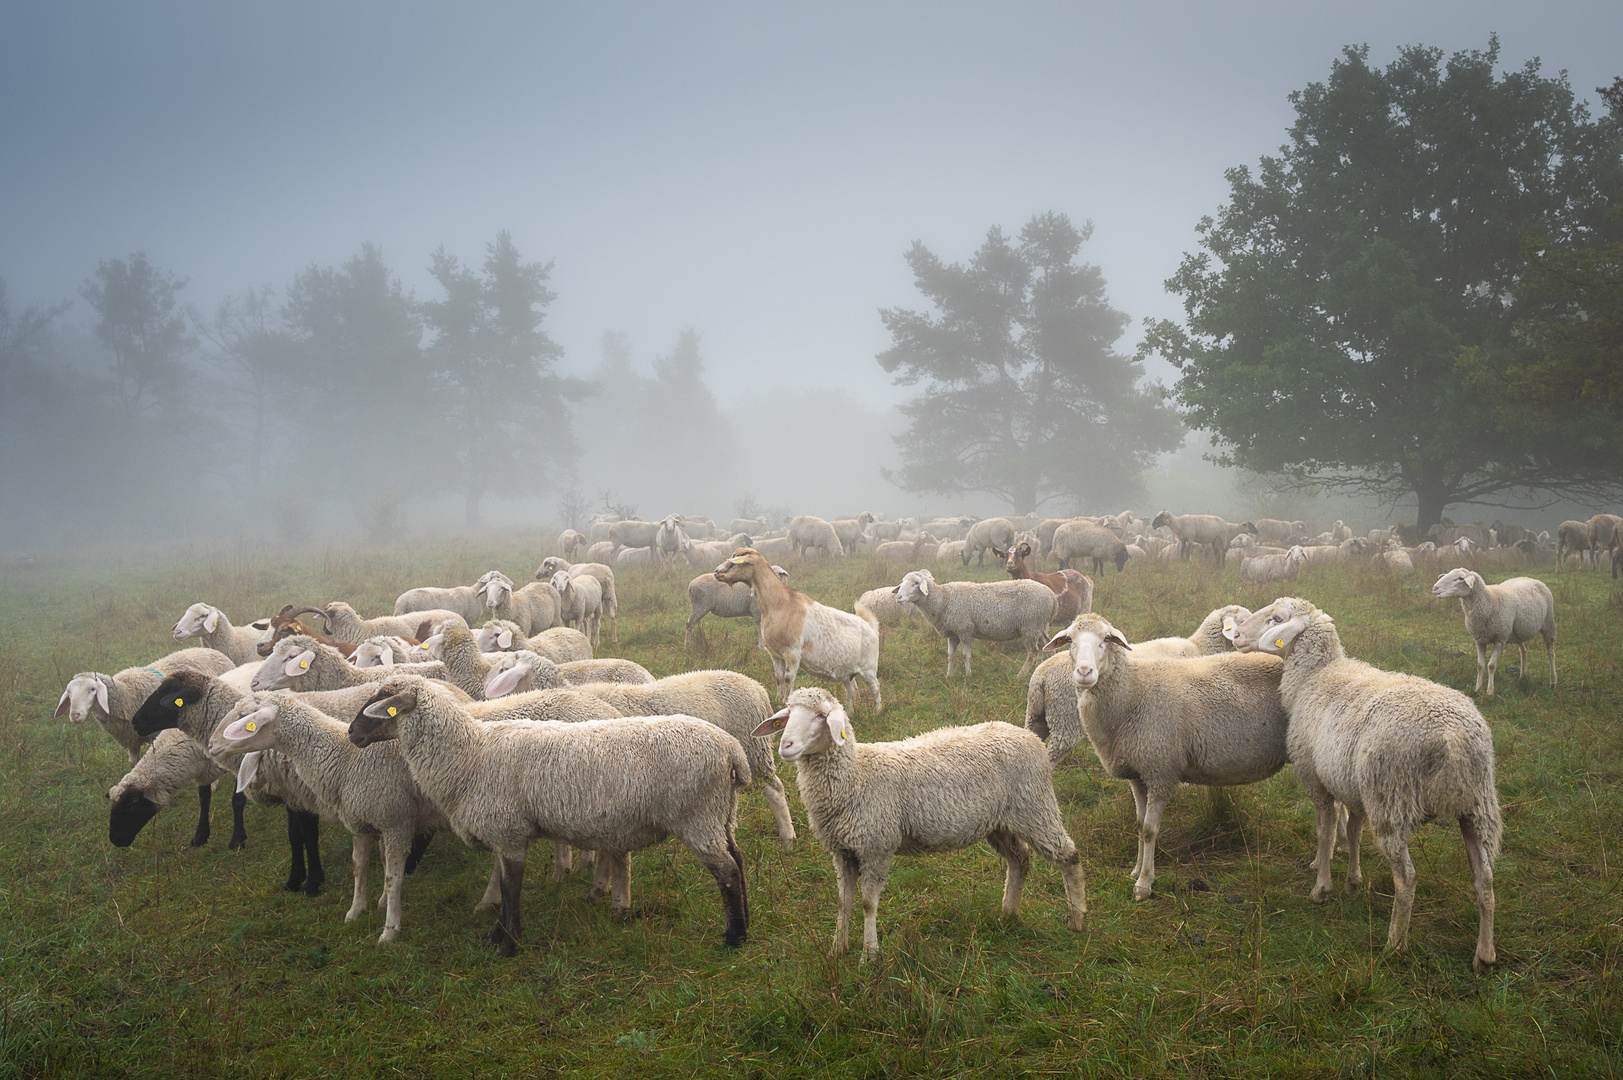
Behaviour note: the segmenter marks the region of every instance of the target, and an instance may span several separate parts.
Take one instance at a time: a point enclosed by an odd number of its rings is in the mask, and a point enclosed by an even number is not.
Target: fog
[[[1573,2],[1536,5],[1485,3],[1053,5],[569,5],[279,4],[269,11],[203,4],[11,4],[0,17],[0,350],[1,550],[21,552],[236,536],[437,536],[479,527],[555,527],[575,505],[732,517],[743,506],[819,514],[997,513],[1012,507],[987,493],[913,494],[891,482],[916,385],[899,385],[875,360],[894,344],[881,310],[930,311],[905,257],[916,240],[949,264],[969,259],[995,226],[1011,237],[1044,212],[1093,228],[1077,259],[1102,271],[1109,305],[1128,316],[1114,355],[1132,357],[1145,319],[1182,315],[1163,284],[1227,194],[1223,171],[1276,150],[1293,115],[1287,94],[1325,76],[1342,46],[1367,42],[1378,65],[1406,44],[1481,49],[1498,32],[1504,69],[1538,57],[1584,96],[1616,74],[1623,6]],[[545,268],[539,324],[551,376],[540,401],[504,389],[499,356],[453,407],[435,397],[457,373],[455,283],[494,282],[487,260],[504,236],[522,267]],[[1133,508],[1241,513],[1274,506],[1374,522],[1388,507],[1284,499],[1201,460],[1208,438],[1195,432],[1131,486]],[[140,253],[183,317],[168,362],[141,368],[160,346],[98,337],[94,294]],[[1051,497],[1044,513],[1122,509]],[[1170,383],[1177,373],[1150,361],[1136,378]]]

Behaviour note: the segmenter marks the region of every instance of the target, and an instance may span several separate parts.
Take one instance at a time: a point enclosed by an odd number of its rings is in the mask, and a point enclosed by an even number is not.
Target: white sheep
[[[1031,671],[1047,634],[1047,628],[1057,607],[1057,598],[1048,586],[1030,579],[1001,581],[989,583],[959,582],[937,583],[929,570],[916,570],[905,575],[896,589],[896,599],[916,605],[925,619],[947,640],[947,673],[950,678],[956,653],[962,653],[966,678],[972,674],[972,641],[977,638],[995,641],[1021,641],[1026,647],[1026,661],[1018,673],[1021,677]]]
[[[941,728],[901,742],[858,744],[852,723],[835,698],[822,688],[808,687],[792,692],[784,709],[760,725],[759,735],[781,730],[780,756],[796,765],[800,792],[814,835],[833,856],[838,879],[838,905],[832,952],[837,956],[847,952],[852,898],[860,885],[864,918],[863,945],[865,957],[878,953],[877,906],[895,855],[958,849],[985,839],[1007,864],[1002,909],[1007,917],[1017,914],[1030,861],[1027,845],[1061,868],[1067,900],[1069,929],[1082,930],[1086,913],[1085,876],[1075,844],[1066,831],[1053,788],[1051,769],[1040,741],[1027,731],[1000,722]]]
[[[896,597],[896,586],[885,586],[863,592],[853,604],[853,611],[865,619],[870,619],[877,625],[896,622],[909,618],[923,618],[918,608],[914,605],[901,601]]]
[[[863,677],[873,695],[876,715],[883,709],[878,673],[879,630],[872,616],[844,612],[821,604],[781,581],[758,550],[743,548],[714,570],[716,578],[725,583],[743,582],[749,584],[762,613],[761,642],[772,659],[780,702],[792,691],[801,664],[809,670],[842,681],[846,687],[848,705],[854,708],[857,676]]]
[[[645,668],[630,660],[618,658],[599,658],[558,664],[527,649],[513,652],[485,654],[489,661],[489,673],[486,677],[482,695],[485,700],[492,700],[514,692],[545,689],[558,689],[592,683],[616,683],[643,684],[655,682],[654,676]]]
[[[1226,653],[1196,657],[1134,657],[1125,636],[1098,614],[1084,614],[1048,644],[1051,649],[1067,644],[1082,725],[1107,774],[1127,781],[1132,791],[1139,825],[1138,858],[1133,867],[1135,901],[1147,899],[1153,891],[1156,845],[1162,813],[1182,782],[1226,787],[1255,783],[1276,774],[1286,762],[1287,714],[1278,694],[1282,663],[1272,657]]]
[[[614,909],[624,911],[629,907],[629,853],[676,835],[717,879],[726,913],[726,943],[736,947],[747,936],[748,912],[743,861],[734,837],[738,792],[751,781],[748,763],[737,741],[711,724],[688,716],[590,721],[578,724],[480,723],[432,683],[415,676],[397,676],[382,683],[376,698],[352,722],[349,737],[357,746],[397,738],[415,784],[440,808],[461,840],[491,847],[498,860],[501,915],[491,939],[503,955],[512,955],[521,937],[521,893],[528,841],[538,835],[597,852],[611,867]]]
[[[116,847],[129,847],[146,822],[168,805],[173,795],[182,788],[196,786],[199,800],[199,820],[190,846],[202,847],[210,837],[209,811],[214,786],[224,773],[196,743],[184,734],[176,731],[163,731],[156,734],[148,750],[106,794],[110,803],[109,840]],[[229,845],[232,850],[240,847],[246,840],[242,815],[242,802],[233,797],[233,832]]]
[[[371,638],[381,636],[416,637],[416,631],[425,623],[436,624],[448,618],[462,619],[462,615],[448,609],[420,611],[398,616],[386,616],[370,619],[362,619],[352,606],[341,601],[327,603],[320,613],[326,624],[325,633],[336,641],[352,644],[358,644]]]
[[[805,557],[807,550],[816,549],[823,557],[844,557],[845,549],[834,527],[826,520],[810,515],[799,515],[789,522],[788,539],[791,547],[798,556]]]
[[[587,545],[588,539],[584,534],[574,529],[565,529],[559,536],[557,542],[558,548],[566,559],[572,559],[577,549]]]
[[[265,660],[256,667],[248,666],[254,671],[248,687],[253,692],[290,688],[303,692],[339,689],[377,681],[402,667],[431,678],[446,678],[447,667],[438,661],[362,669],[354,667],[333,648],[305,635],[293,635],[280,641]],[[449,617],[460,628],[460,617],[453,614]]]
[[[234,664],[241,664],[254,659],[259,642],[268,638],[270,629],[270,618],[256,620],[244,627],[235,627],[221,609],[199,602],[190,606],[172,628],[172,636],[177,642],[199,636],[204,647],[213,649],[230,657]]]
[[[917,565],[934,556],[940,543],[930,533],[921,531],[911,541],[889,540],[876,545],[871,556],[874,560],[902,562]]]
[[[1069,569],[1073,560],[1090,559],[1094,574],[1103,575],[1106,561],[1114,561],[1119,572],[1123,570],[1129,557],[1126,544],[1111,530],[1085,520],[1063,522],[1054,532],[1050,549],[1057,558],[1062,569]]]
[[[224,654],[208,648],[191,648],[176,651],[145,666],[128,668],[111,675],[90,671],[78,673],[67,683],[53,715],[60,717],[65,714],[71,723],[77,724],[94,714],[103,730],[125,749],[132,769],[140,759],[143,739],[136,735],[131,725],[131,718],[166,676],[180,670],[196,670],[211,675],[219,675],[231,670],[235,664]]]
[[[1301,545],[1292,545],[1285,554],[1271,554],[1242,559],[1241,568],[1241,582],[1254,582],[1295,581],[1302,566],[1307,560],[1307,553]]]
[[[534,576],[536,580],[549,580],[559,570],[566,570],[574,577],[588,575],[597,579],[601,587],[603,612],[610,622],[612,642],[617,643],[617,619],[618,609],[614,573],[611,567],[600,561],[591,560],[580,563],[572,563],[556,557],[549,557],[543,561]]]
[[[565,626],[574,626],[589,637],[594,647],[599,644],[602,613],[602,591],[599,582],[590,575],[573,576],[566,570],[558,570],[550,581],[560,598],[560,619]]]
[[[1409,836],[1431,820],[1458,821],[1471,870],[1479,915],[1479,931],[1473,966],[1480,972],[1495,964],[1493,868],[1501,843],[1502,821],[1494,777],[1493,734],[1467,696],[1417,676],[1383,671],[1346,656],[1332,619],[1303,599],[1281,598],[1259,611],[1236,630],[1235,645],[1285,657],[1280,694],[1290,716],[1288,750],[1298,778],[1317,812],[1319,849],[1316,882],[1310,898],[1319,903],[1330,898],[1334,801],[1347,804],[1348,888],[1361,884],[1359,835],[1366,820],[1393,873],[1395,893],[1387,945],[1400,950],[1406,943],[1415,890],[1415,873],[1408,849]]]
[[[936,546],[935,555],[935,560],[938,564],[967,566],[967,551],[966,540],[944,540]]]
[[[1535,578],[1515,577],[1490,586],[1481,575],[1467,568],[1459,567],[1442,575],[1431,589],[1438,598],[1456,597],[1460,599],[1468,631],[1476,645],[1478,664],[1475,691],[1482,692],[1486,680],[1486,696],[1493,696],[1495,674],[1503,647],[1507,644],[1518,645],[1520,652],[1520,675],[1527,675],[1528,643],[1535,636],[1542,636],[1549,660],[1551,689],[1555,688],[1557,680],[1554,653],[1556,634],[1553,594],[1545,583]]]
[[[867,534],[868,529],[876,520],[872,513],[864,511],[853,518],[842,518],[834,520],[830,523],[840,541],[845,554],[854,556],[857,547]]]
[[[751,618],[760,637],[761,610],[754,600],[750,587],[744,582],[726,583],[717,580],[713,572],[707,572],[692,579],[686,587],[691,609],[684,631],[684,647],[691,649],[693,632],[705,616],[713,614],[719,618]],[[770,568],[787,584],[789,572],[776,564]]]
[[[517,623],[528,637],[560,624],[561,599],[550,581],[533,581],[518,589],[505,576],[489,580],[485,587],[485,601],[488,618],[508,620]]]
[[[484,611],[484,591],[487,584],[497,577],[512,583],[499,571],[492,570],[485,573],[471,586],[413,588],[400,595],[394,603],[393,615],[400,616],[421,612],[454,611],[470,626],[478,622]]]
[[[1152,522],[1152,529],[1167,527],[1180,541],[1180,554],[1187,558],[1192,544],[1206,544],[1212,547],[1218,568],[1223,568],[1230,542],[1240,531],[1256,535],[1257,529],[1253,522],[1231,523],[1218,516],[1200,514],[1174,515],[1163,509]]]
[[[1005,551],[1013,546],[1015,538],[1015,528],[1007,518],[997,517],[978,521],[971,526],[965,537],[965,559],[976,558],[978,566],[984,566],[984,555],[990,550],[996,549]]]
[[[485,652],[501,652],[527,650],[537,653],[556,663],[591,659],[593,654],[591,643],[580,631],[566,627],[555,627],[527,638],[517,624],[507,620],[492,620],[479,630],[476,636],[480,649]]]

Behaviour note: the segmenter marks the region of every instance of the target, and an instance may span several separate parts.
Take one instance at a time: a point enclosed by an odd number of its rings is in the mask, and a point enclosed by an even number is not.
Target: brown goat
[[[992,548],[995,556],[1004,560],[1005,568],[1012,578],[1035,580],[1049,587],[1057,597],[1056,613],[1050,625],[1067,625],[1080,614],[1090,612],[1094,584],[1090,578],[1073,569],[1065,569],[1052,573],[1034,573],[1027,568],[1026,561],[1033,553],[1029,542],[1021,541],[1008,551]]]

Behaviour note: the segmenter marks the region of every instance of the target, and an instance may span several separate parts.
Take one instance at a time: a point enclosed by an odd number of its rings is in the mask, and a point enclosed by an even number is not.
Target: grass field
[[[1313,814],[1289,769],[1250,789],[1181,791],[1163,821],[1155,897],[1135,905],[1128,876],[1136,844],[1127,785],[1105,778],[1085,745],[1056,774],[1056,789],[1089,876],[1087,931],[1066,931],[1058,870],[1036,859],[1019,919],[999,915],[1003,865],[985,844],[956,854],[898,859],[879,910],[882,960],[827,957],[834,916],[834,873],[791,794],[801,844],[783,853],[758,789],[742,796],[739,840],[746,857],[753,920],[746,946],[726,951],[714,881],[676,842],[635,854],[631,919],[586,901],[587,876],[551,883],[547,844],[536,844],[524,898],[525,948],[503,961],[484,942],[492,916],[473,913],[490,858],[443,834],[404,887],[402,940],[380,948],[381,913],[347,924],[349,838],[335,822],[323,826],[328,888],[316,900],[282,891],[287,855],[282,812],[250,806],[248,847],[229,853],[226,798],[216,798],[211,844],[191,850],[195,796],[184,792],[124,851],[108,844],[105,791],[126,770],[123,752],[99,728],[50,717],[63,685],[76,671],[144,664],[173,648],[168,628],[190,602],[207,599],[237,618],[338,598],[375,613],[410,585],[469,581],[493,565],[525,579],[545,551],[520,539],[503,546],[441,545],[403,551],[327,554],[309,563],[233,547],[138,563],[35,564],[0,570],[0,1076],[442,1077],[451,1075],[1006,1076],[1613,1076],[1623,1071],[1623,907],[1616,840],[1623,831],[1623,591],[1594,571],[1549,577],[1558,604],[1560,690],[1550,691],[1537,645],[1530,679],[1501,664],[1498,696],[1483,707],[1494,731],[1506,838],[1497,870],[1499,970],[1481,978],[1469,971],[1477,920],[1457,829],[1428,827],[1412,843],[1419,881],[1409,953],[1384,955],[1391,873],[1366,838],[1364,892],[1312,905]],[[1352,655],[1470,691],[1476,662],[1457,603],[1428,595],[1435,571],[1397,577],[1341,568],[1308,572],[1289,590],[1332,612]],[[887,709],[877,720],[865,699],[852,717],[860,739],[877,742],[956,722],[1023,721],[1025,689],[1012,648],[977,644],[973,679],[945,679],[945,644],[923,623],[885,632],[880,669]],[[620,645],[601,648],[665,675],[698,667],[734,667],[770,685],[772,671],[747,622],[706,620],[693,656],[682,651],[688,570],[621,575]],[[1239,585],[1234,563],[1221,579],[1208,566],[1133,566],[1099,580],[1093,605],[1135,639],[1189,631],[1220,603],[1266,604],[1279,590]],[[796,586],[840,607],[888,578],[862,560],[792,567]]]

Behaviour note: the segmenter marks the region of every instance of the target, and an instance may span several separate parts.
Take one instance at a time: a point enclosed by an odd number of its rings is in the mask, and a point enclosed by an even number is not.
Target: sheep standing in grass
[[[575,564],[557,557],[550,557],[542,561],[534,576],[536,580],[549,580],[559,570],[566,570],[574,577],[588,575],[597,579],[601,588],[603,614],[609,619],[611,628],[611,642],[617,643],[617,622],[618,608],[614,572],[612,568],[602,561],[589,561]]]
[[[1229,786],[1256,783],[1273,775],[1285,765],[1287,716],[1278,692],[1283,665],[1276,658],[1232,653],[1198,657],[1136,657],[1120,632],[1096,613],[1082,616],[1049,643],[1050,649],[1068,645],[1081,722],[1106,772],[1130,784],[1139,824],[1138,858],[1132,870],[1135,900],[1146,900],[1153,891],[1156,845],[1162,813],[1181,783]]]
[[[258,644],[269,636],[270,619],[257,620],[244,627],[234,627],[223,611],[206,603],[197,603],[190,606],[172,628],[173,639],[183,641],[194,636],[200,638],[203,646],[225,654],[236,664],[247,663],[256,656]]]
[[[1535,636],[1542,636],[1549,660],[1551,689],[1557,685],[1554,652],[1556,633],[1553,595],[1546,584],[1534,578],[1516,577],[1491,586],[1475,571],[1460,567],[1443,574],[1431,589],[1438,598],[1458,597],[1461,602],[1468,631],[1476,645],[1478,662],[1475,692],[1482,692],[1486,680],[1486,696],[1493,696],[1495,674],[1504,644],[1516,644],[1520,651],[1520,675],[1527,675],[1528,643]]]
[[[1586,554],[1592,555],[1592,545],[1587,522],[1572,520],[1562,521],[1557,530],[1556,557],[1558,571],[1564,569],[1567,556],[1577,554],[1581,570]]]
[[[865,511],[853,518],[841,518],[830,522],[841,543],[845,554],[854,556],[857,547],[866,536],[868,528],[875,522],[875,515]]]
[[[629,908],[629,853],[676,835],[717,879],[726,913],[726,943],[736,947],[747,936],[748,910],[743,860],[734,837],[738,793],[752,778],[738,741],[709,723],[688,716],[590,721],[574,725],[519,722],[480,723],[429,681],[409,676],[389,679],[350,725],[349,739],[359,746],[397,738],[415,785],[442,811],[461,840],[491,847],[498,861],[501,916],[489,939],[503,955],[512,955],[521,938],[520,901],[528,842],[538,836],[598,852],[612,866],[613,909],[623,912]]]
[[[1063,522],[1054,532],[1051,550],[1057,558],[1062,569],[1068,569],[1073,560],[1090,559],[1094,573],[1102,576],[1106,560],[1115,562],[1119,572],[1123,570],[1128,559],[1126,544],[1110,530],[1085,520]]]
[[[513,582],[503,576],[488,581],[485,587],[485,601],[488,617],[516,622],[528,637],[560,624],[561,599],[550,581],[534,581],[515,591]]]
[[[969,529],[965,537],[965,557],[977,559],[977,566],[984,566],[984,558],[987,551],[992,551],[996,557],[1003,558],[996,552],[1008,550],[1015,543],[1015,528],[1007,518],[998,517],[975,522]]]
[[[130,719],[166,676],[181,670],[195,670],[210,675],[223,675],[235,666],[229,657],[213,649],[191,648],[176,651],[145,666],[128,668],[109,676],[99,672],[80,672],[69,681],[60,698],[54,716],[65,715],[71,723],[77,724],[94,714],[104,731],[125,749],[132,769],[141,758],[141,746],[146,741],[134,732]]]
[[[209,809],[215,784],[225,774],[194,741],[181,732],[168,731],[157,733],[147,751],[106,795],[111,804],[109,818],[109,840],[115,847],[129,847],[145,823],[169,803],[173,795],[183,787],[196,786],[199,797],[199,820],[190,846],[198,847],[205,845],[210,837]],[[242,816],[245,800],[233,796],[233,831],[228,847],[233,850],[245,843],[246,835]]]
[[[560,570],[554,574],[551,583],[560,598],[560,618],[565,626],[574,626],[589,637],[594,647],[599,644],[602,612],[602,593],[600,584],[595,578],[588,575],[573,577],[568,571]]]
[[[1257,583],[1280,581],[1294,581],[1307,558],[1307,553],[1301,545],[1294,545],[1284,554],[1267,554],[1243,559],[1241,566],[1241,581]]]
[[[897,600],[914,604],[925,618],[947,641],[947,675],[951,677],[955,653],[962,652],[966,678],[971,675],[972,641],[977,638],[996,641],[1018,640],[1026,645],[1026,660],[1019,673],[1022,677],[1033,669],[1058,601],[1048,586],[1029,579],[986,583],[964,582],[937,583],[928,569],[909,572],[896,588]]]
[[[393,615],[403,616],[421,612],[454,611],[470,626],[476,624],[482,617],[484,609],[484,588],[495,577],[506,577],[498,571],[488,571],[471,586],[442,587],[419,587],[408,590],[396,599],[393,609]]]
[[[766,560],[756,549],[742,548],[715,569],[715,577],[723,583],[748,583],[762,614],[760,638],[772,659],[780,702],[792,691],[799,667],[845,682],[848,705],[853,708],[858,675],[866,681],[873,695],[876,715],[883,707],[877,672],[879,649],[878,622],[870,615],[852,614],[822,605],[779,579]]]
[[[1472,875],[1480,922],[1473,967],[1480,972],[1495,964],[1493,868],[1500,846],[1503,825],[1496,788],[1492,734],[1486,722],[1466,695],[1416,676],[1382,671],[1346,656],[1331,618],[1303,599],[1282,597],[1253,615],[1235,631],[1236,646],[1285,657],[1280,693],[1290,716],[1288,750],[1298,778],[1317,812],[1319,849],[1313,900],[1320,903],[1331,897],[1331,853],[1336,800],[1345,803],[1349,813],[1347,886],[1355,889],[1361,882],[1359,840],[1366,819],[1393,872],[1395,892],[1387,948],[1402,949],[1406,943],[1415,890],[1415,873],[1408,849],[1409,836],[1424,823],[1435,820],[1458,821]]]
[[[999,722],[938,729],[902,742],[859,744],[849,718],[834,697],[821,688],[809,687],[792,692],[784,709],[764,722],[756,734],[781,731],[780,756],[796,764],[799,789],[815,836],[832,855],[838,879],[838,910],[832,950],[837,957],[848,950],[850,917],[855,891],[862,890],[864,957],[878,954],[877,906],[895,855],[961,849],[985,839],[1004,860],[1007,868],[1002,907],[1005,916],[1017,915],[1030,862],[1028,845],[1061,868],[1067,900],[1069,928],[1081,931],[1086,910],[1084,873],[1076,846],[1066,831],[1053,788],[1051,770],[1040,741],[1024,730]]]
[[[826,520],[810,515],[803,515],[793,518],[789,524],[788,539],[793,550],[803,558],[808,551],[815,549],[824,557],[843,557],[845,553],[844,547],[834,527]]]
[[[1213,548],[1217,567],[1223,568],[1231,541],[1242,532],[1257,536],[1257,527],[1251,522],[1231,523],[1218,516],[1201,514],[1174,515],[1163,509],[1152,522],[1152,529],[1167,527],[1180,541],[1180,556],[1187,558],[1192,544],[1207,544]]]

